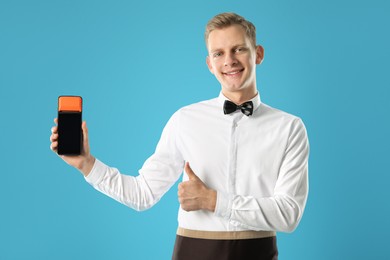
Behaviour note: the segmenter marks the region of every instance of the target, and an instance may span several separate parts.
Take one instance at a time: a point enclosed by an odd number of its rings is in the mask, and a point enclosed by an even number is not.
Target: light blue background
[[[84,119],[88,121],[92,153],[104,162],[134,176],[146,158],[152,154],[163,127],[173,112],[182,106],[217,96],[221,87],[205,66],[206,51],[203,39],[204,26],[211,17],[220,12],[233,11],[245,16],[257,26],[258,40],[266,50],[264,63],[258,68],[258,85],[264,103],[300,116],[306,124],[311,144],[310,171],[310,193],[304,217],[295,233],[278,235],[280,259],[331,259],[390,259],[388,244],[390,228],[389,157],[389,115],[390,5],[388,1],[288,1],[258,1],[252,0],[224,1],[0,1],[0,158],[1,162],[0,195],[0,259],[170,259],[177,225],[176,217],[178,206],[175,185],[155,207],[142,213],[135,212],[94,190],[75,169],[68,166],[49,150],[50,129],[57,110],[57,96],[65,94],[84,96]]]

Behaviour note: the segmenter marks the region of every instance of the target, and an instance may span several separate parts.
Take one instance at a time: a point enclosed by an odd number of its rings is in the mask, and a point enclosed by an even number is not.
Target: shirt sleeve
[[[96,189],[114,199],[138,211],[147,209],[151,207],[160,200],[160,199],[178,179],[183,171],[184,161],[176,144],[178,117],[178,113],[175,113],[168,122],[164,129],[155,151],[153,155],[147,159],[136,177],[122,174],[118,169],[110,167],[106,165],[97,159],[89,175],[84,179]]]
[[[275,187],[273,196],[270,197],[258,198],[250,196],[243,196],[236,194],[228,194],[217,191],[217,200],[215,214],[229,221],[232,225],[243,228],[253,230],[268,230],[286,232],[292,232],[297,226],[302,216],[308,196],[308,167],[309,145],[306,130],[302,121],[298,118],[292,125],[284,155]]]

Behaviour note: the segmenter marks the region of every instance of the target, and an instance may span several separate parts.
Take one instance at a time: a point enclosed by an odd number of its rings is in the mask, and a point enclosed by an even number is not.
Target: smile
[[[242,72],[243,71],[245,70],[243,69],[239,69],[241,70],[237,70],[226,72],[221,73],[228,76],[234,76]]]

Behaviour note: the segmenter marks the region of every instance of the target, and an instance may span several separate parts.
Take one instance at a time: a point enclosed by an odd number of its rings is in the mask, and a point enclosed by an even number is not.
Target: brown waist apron
[[[278,260],[278,252],[276,238],[276,233],[272,231],[231,231],[226,232],[204,231],[184,229],[179,227],[177,233],[172,259],[175,260]]]

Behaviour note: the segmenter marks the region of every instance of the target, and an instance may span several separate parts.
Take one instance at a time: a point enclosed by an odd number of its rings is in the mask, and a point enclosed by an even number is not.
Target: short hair
[[[240,25],[245,30],[246,34],[249,38],[254,48],[256,45],[256,29],[254,25],[243,17],[235,13],[222,13],[215,16],[207,23],[205,33],[205,37],[206,47],[208,47],[208,41],[209,35],[212,31],[217,29],[221,29],[234,25]]]

